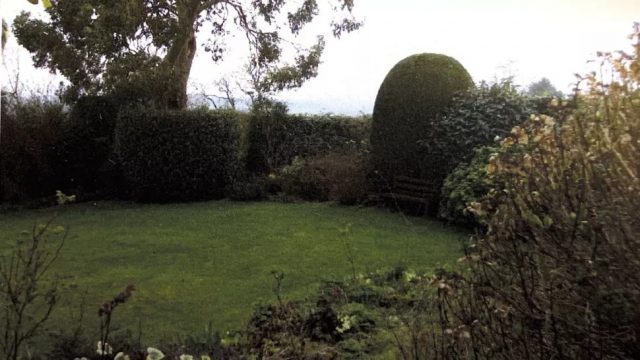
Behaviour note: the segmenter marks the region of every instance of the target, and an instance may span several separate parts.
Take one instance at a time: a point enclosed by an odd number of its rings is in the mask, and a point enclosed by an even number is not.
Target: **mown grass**
[[[324,203],[283,204],[270,202],[248,203],[218,201],[186,204],[154,205],[102,202],[95,204],[74,204],[62,209],[30,210],[0,215],[0,244],[6,248],[36,221],[43,222],[56,211],[60,213],[55,223],[68,227],[70,233],[61,256],[52,272],[63,277],[66,288],[64,298],[51,322],[58,327],[74,327],[82,298],[86,306],[83,323],[88,334],[96,334],[98,327],[97,307],[118,293],[128,284],[135,284],[137,290],[129,302],[116,310],[113,321],[121,331],[128,329],[135,333],[142,327],[143,341],[151,343],[161,338],[181,334],[202,332],[209,323],[219,331],[243,327],[255,304],[274,301],[272,269],[286,274],[281,288],[286,298],[302,298],[312,293],[322,280],[343,279],[352,273],[345,244],[353,249],[356,272],[367,272],[402,264],[415,269],[427,269],[453,262],[461,253],[461,232],[424,219],[403,217],[399,214],[371,208],[341,207]],[[351,229],[346,236],[339,231],[349,224]]]

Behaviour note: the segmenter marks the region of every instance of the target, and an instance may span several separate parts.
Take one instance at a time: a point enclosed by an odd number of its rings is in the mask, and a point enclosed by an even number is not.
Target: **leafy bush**
[[[116,151],[122,164],[123,173],[133,197],[146,201],[179,201],[215,198],[223,196],[233,170],[237,168],[238,148],[237,113],[230,111],[220,111],[188,110],[182,111],[140,109],[122,112],[116,127]]]
[[[304,200],[317,201],[328,201],[328,192],[315,170],[309,163],[307,159],[300,157],[295,157],[291,164],[284,167],[280,173],[280,184],[284,193]]]
[[[464,336],[448,338],[442,347],[450,354],[463,354],[467,357],[502,359],[525,358],[553,358],[634,359],[640,357],[639,335],[640,299],[640,159],[637,155],[640,142],[640,45],[640,24],[636,24],[632,53],[603,54],[603,74],[612,74],[605,80],[597,78],[594,73],[583,78],[585,90],[574,98],[572,106],[558,106],[555,117],[537,116],[516,128],[502,141],[500,151],[491,158],[487,170],[491,181],[500,181],[502,190],[491,192],[484,201],[472,205],[471,209],[488,223],[486,232],[465,259],[471,264],[468,271],[440,279],[445,317],[441,316],[443,330],[453,333],[461,328]]]
[[[249,352],[254,354],[261,358],[281,357],[284,358],[303,358],[305,353],[308,351],[304,340],[304,322],[303,313],[299,303],[291,302],[282,302],[277,305],[268,305],[259,307],[252,316],[247,327],[247,339]]]
[[[352,205],[360,203],[366,198],[368,188],[367,177],[367,172],[368,159],[361,154],[347,153],[331,153],[326,155],[315,157],[310,160],[310,166],[315,169],[328,193],[328,199],[344,205]]]
[[[53,194],[60,186],[62,182],[60,174],[63,165],[60,159],[60,140],[63,135],[64,123],[67,116],[61,104],[37,97],[29,99],[11,99],[9,95],[3,92],[0,128],[1,143],[0,160],[0,201],[21,201],[33,198],[40,198]]]
[[[395,306],[408,308],[420,302],[420,293],[411,291],[403,269],[398,274],[395,270],[389,273],[383,272],[362,275],[358,279],[342,282],[335,281],[323,283],[317,294],[306,302],[291,302],[279,301],[275,304],[258,306],[246,327],[247,341],[243,346],[248,354],[256,355],[260,358],[272,356],[305,359],[334,359],[393,358],[394,352],[387,311],[392,300]],[[411,284],[417,284],[414,278]]]
[[[368,139],[370,122],[366,117],[357,118],[328,115],[313,116],[305,115],[288,115],[286,106],[280,103],[265,103],[257,106],[253,111],[249,120],[247,139],[247,166],[250,171],[256,173],[273,173],[291,162],[296,156],[303,157],[345,149],[357,148]]]
[[[476,149],[474,157],[468,162],[460,163],[447,177],[444,182],[441,193],[441,200],[439,210],[439,216],[451,223],[466,225],[477,225],[477,220],[472,214],[466,211],[470,203],[479,201],[483,196],[487,195],[493,185],[489,180],[486,170],[490,156],[498,150],[489,146]]]
[[[334,201],[346,205],[352,205],[362,202],[367,196],[367,179],[366,158],[361,154],[349,152],[338,152],[306,158],[295,158],[291,165],[284,167],[281,173],[281,182],[283,191],[287,194],[301,198],[305,200]]]
[[[450,172],[455,168],[458,163],[468,161],[474,154],[474,149],[483,146],[489,146],[495,143],[495,137],[504,138],[513,127],[522,123],[533,113],[539,113],[543,99],[531,99],[519,94],[514,85],[508,80],[490,85],[483,83],[478,87],[457,95],[451,104],[438,120],[438,125],[428,137],[419,142],[423,147],[423,154],[430,159],[432,178],[441,183]]]
[[[394,66],[384,80],[378,92],[374,107],[371,137],[372,165],[389,182],[394,175],[403,175],[420,178],[429,178],[433,160],[425,156],[417,141],[428,138],[439,125],[437,117],[450,104],[455,93],[466,90],[474,85],[471,77],[460,63],[448,56],[437,54],[420,54],[408,57]]]

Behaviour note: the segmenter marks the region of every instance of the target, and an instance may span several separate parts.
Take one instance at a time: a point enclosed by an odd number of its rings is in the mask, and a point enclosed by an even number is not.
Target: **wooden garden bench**
[[[413,204],[418,206],[411,207],[411,213],[415,212],[415,215],[419,215],[428,214],[438,200],[439,196],[439,188],[432,183],[426,180],[404,176],[396,176],[388,192],[380,194],[388,205],[397,206],[407,211],[405,204]]]

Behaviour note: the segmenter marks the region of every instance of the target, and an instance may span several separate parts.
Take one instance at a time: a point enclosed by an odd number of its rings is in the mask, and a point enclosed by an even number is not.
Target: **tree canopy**
[[[536,82],[531,83],[528,87],[526,94],[530,96],[537,97],[558,97],[563,98],[563,93],[555,88],[555,86],[551,83],[549,79],[543,77],[542,79]]]
[[[304,81],[316,76],[325,43],[324,37],[319,34],[313,44],[298,44],[296,40],[304,28],[322,12],[331,12],[330,28],[334,37],[358,29],[362,24],[353,17],[354,0],[302,0],[296,1],[268,0],[51,0],[52,6],[48,7],[49,21],[37,19],[27,12],[21,13],[14,21],[13,25],[17,41],[33,54],[35,66],[48,68],[65,76],[71,83],[69,94],[73,97],[84,94],[126,90],[135,94],[153,91],[152,97],[157,104],[174,108],[183,108],[187,102],[187,83],[197,48],[196,36],[203,36],[202,46],[215,62],[223,59],[226,51],[225,38],[238,29],[245,38],[249,48],[251,64],[263,70],[264,75],[259,84],[264,91],[274,91],[301,86]]]
[[[2,18],[2,25],[1,42],[1,46],[3,50],[4,48],[8,38],[9,32],[9,27],[4,18]],[[49,0],[42,0],[42,5],[46,8],[48,8],[52,6],[51,1]],[[32,4],[37,5],[39,2],[39,0],[26,0]]]

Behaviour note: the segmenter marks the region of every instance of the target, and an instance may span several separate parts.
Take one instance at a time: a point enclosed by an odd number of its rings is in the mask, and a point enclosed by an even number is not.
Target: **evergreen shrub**
[[[489,179],[486,170],[490,156],[498,150],[496,148],[488,147],[481,147],[476,149],[475,154],[468,162],[460,163],[447,177],[444,182],[441,193],[441,199],[438,216],[450,223],[473,226],[478,225],[477,219],[470,213],[465,210],[471,203],[480,201],[489,191],[494,185]]]
[[[411,56],[401,61],[390,70],[379,89],[374,106],[371,136],[371,151],[373,168],[389,182],[396,175],[403,175],[420,178],[430,178],[434,161],[425,155],[417,141],[428,139],[439,125],[438,116],[450,105],[455,94],[473,87],[473,82],[469,74],[459,62],[445,55],[425,53]]]
[[[439,117],[438,124],[429,135],[420,141],[425,156],[431,159],[431,173],[438,182],[442,182],[447,175],[461,162],[469,161],[478,147],[496,145],[496,138],[505,138],[514,126],[522,124],[526,120],[534,113],[539,113],[542,108],[541,99],[529,98],[520,94],[515,86],[508,80],[490,85],[482,82],[478,87],[456,95],[451,104]]]

